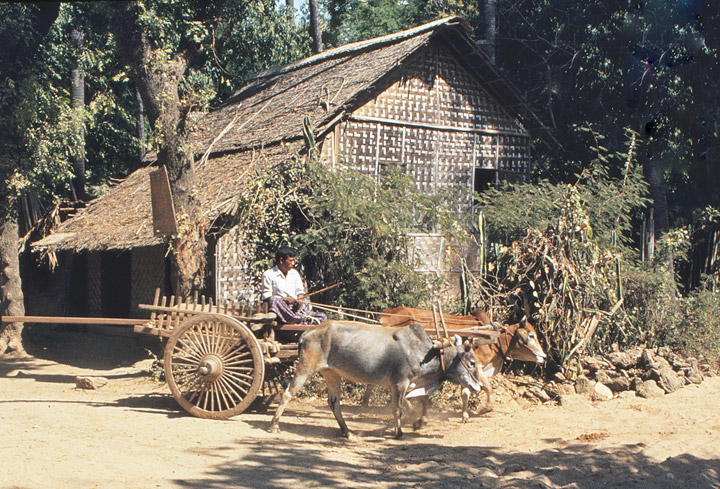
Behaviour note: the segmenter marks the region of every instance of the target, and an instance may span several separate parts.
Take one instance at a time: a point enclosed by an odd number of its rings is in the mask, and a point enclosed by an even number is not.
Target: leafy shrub
[[[442,278],[418,272],[409,248],[409,232],[439,230],[463,239],[463,235],[449,212],[442,196],[432,196],[418,192],[411,179],[398,173],[371,177],[354,170],[341,168],[329,169],[312,158],[294,159],[279,164],[258,169],[239,207],[239,217],[253,270],[252,279],[257,290],[262,271],[270,266],[277,246],[286,244],[296,247],[301,255],[301,267],[310,291],[331,287],[312,298],[315,302],[375,311],[402,304],[413,306],[439,288]]]
[[[657,343],[671,346],[687,354],[702,355],[717,364],[720,360],[720,292],[714,279],[708,278],[707,282],[701,287],[690,293],[688,297],[677,299],[680,314],[675,323],[665,323],[663,328],[657,331]]]

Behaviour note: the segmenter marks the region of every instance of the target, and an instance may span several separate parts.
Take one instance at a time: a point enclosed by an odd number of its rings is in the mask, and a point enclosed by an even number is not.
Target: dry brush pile
[[[614,343],[630,345],[643,338],[644,331],[630,321],[623,308],[623,289],[621,280],[623,261],[621,253],[613,248],[601,249],[592,238],[592,231],[586,214],[578,202],[577,197],[570,194],[557,225],[548,228],[544,233],[530,228],[525,237],[495,251],[495,261],[483,277],[474,279],[473,288],[479,298],[479,303],[495,316],[512,322],[527,314],[542,337],[554,363],[564,370],[572,358],[582,353],[600,351]]]

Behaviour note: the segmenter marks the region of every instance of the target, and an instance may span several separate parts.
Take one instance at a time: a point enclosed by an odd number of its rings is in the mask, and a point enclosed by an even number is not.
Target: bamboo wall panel
[[[468,268],[472,271],[477,271],[478,266],[478,248],[474,245],[466,245],[462,246],[456,242],[448,242],[442,235],[436,234],[423,234],[420,233],[411,235],[410,244],[410,249],[412,257],[421,263],[421,267],[418,271],[429,272],[435,272],[439,271],[452,272],[461,272],[461,260],[465,258]]]
[[[458,197],[458,215],[472,212],[473,173],[476,167],[497,171],[498,180],[524,181],[529,169],[529,136],[522,126],[505,112],[484,90],[476,80],[458,64],[452,56],[445,52],[440,43],[428,47],[426,52],[402,71],[395,83],[354,112],[340,128],[337,147],[339,157],[346,164],[370,175],[386,172],[393,168],[400,168],[414,178],[419,191],[433,193],[449,191]]]
[[[441,45],[437,44],[427,48],[416,64],[407,66],[402,72],[399,80],[377,97],[358,109],[356,115],[382,118],[417,123],[432,124],[467,130],[501,131],[519,135],[527,135],[525,129],[513,118],[508,115],[496,101],[489,96],[475,79],[456,62],[454,58],[443,49]]]
[[[348,116],[348,120],[338,124],[323,145],[323,159],[329,165],[344,164],[372,176],[398,169],[413,177],[419,190],[428,193],[449,191],[458,199],[458,216],[472,212],[472,197],[475,167],[496,171],[500,180],[523,181],[529,169],[529,135],[517,120],[509,116],[496,101],[489,96],[476,79],[462,68],[440,43],[433,43],[404,67],[393,84]],[[248,249],[235,229],[219,239],[216,252],[216,296],[219,303],[240,301],[253,297],[253,279],[245,274]],[[472,264],[477,250],[462,250],[455,245],[448,247],[440,235],[415,236],[413,249],[427,270],[458,270],[460,255]],[[448,250],[456,250],[457,256],[448,256]]]
[[[165,279],[165,250],[161,247],[158,246],[154,247],[142,247],[136,248],[131,251],[131,312],[134,314],[138,312],[138,304],[152,302],[156,289],[163,287]],[[91,255],[100,255],[97,253],[92,253]],[[101,276],[98,272],[97,277]]]
[[[253,279],[249,273],[249,255],[252,251],[244,241],[243,235],[238,227],[234,227],[218,239],[216,246],[216,303],[221,304],[232,304],[236,305],[255,301],[256,295]]]

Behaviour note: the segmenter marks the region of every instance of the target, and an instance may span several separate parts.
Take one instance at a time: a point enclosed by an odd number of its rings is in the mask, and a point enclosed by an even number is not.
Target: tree
[[[143,104],[158,142],[158,161],[167,168],[178,224],[178,234],[170,239],[173,252],[174,271],[176,275],[176,294],[186,297],[203,287],[205,267],[205,235],[209,224],[202,214],[193,192],[195,181],[193,154],[185,148],[188,140],[188,116],[191,108],[181,100],[180,86],[194,52],[198,47],[181,35],[174,45],[167,37],[170,33],[152,33],[151,26],[152,16],[158,14],[135,2],[116,2],[113,28],[119,53],[130,68],[131,75],[143,100]],[[195,25],[195,29],[203,29],[203,25]]]
[[[310,33],[313,43],[313,52],[317,54],[323,51],[319,14],[318,0],[308,0],[309,8],[309,19]]]
[[[71,33],[71,39],[76,52],[76,65],[71,71],[71,88],[72,106],[74,110],[77,127],[77,144],[74,149],[73,164],[74,176],[72,189],[73,188],[74,200],[87,200],[86,192],[85,141],[84,113],[85,109],[85,89],[84,74],[81,62],[84,36],[83,32],[77,29],[73,29]]]
[[[117,47],[141,96],[157,148],[157,161],[167,169],[178,222],[178,235],[170,237],[176,295],[187,296],[203,287],[206,262],[205,252],[206,248],[205,235],[210,224],[205,218],[195,197],[194,149],[189,142],[193,115],[206,109],[222,87],[223,82],[238,68],[222,61],[230,59],[232,52],[252,59],[251,51],[262,57],[268,52],[254,46],[241,53],[237,53],[240,42],[230,39],[237,29],[250,30],[255,37],[259,37],[259,30],[253,30],[248,26],[274,26],[276,35],[269,43],[272,49],[290,45],[286,40],[291,31],[286,28],[286,34],[280,34],[279,23],[288,24],[283,14],[275,9],[274,3],[261,1],[248,3],[229,0],[213,2],[117,2],[112,4],[115,12],[113,26]],[[293,50],[287,49],[271,59],[275,62],[282,60]],[[227,51],[220,54],[215,50],[218,45]]]
[[[59,10],[59,2],[37,4],[3,5],[3,17],[10,18],[15,23],[5,26],[1,33],[5,48],[0,55],[0,64],[3,68],[0,93],[4,106],[8,97],[15,93],[14,86],[34,76],[30,67],[43,39],[57,17]],[[4,204],[0,210],[0,314],[24,316],[24,307],[18,255],[19,251],[17,212],[16,206],[18,195],[12,185],[8,185],[10,179],[4,177],[1,192]],[[23,323],[11,323],[3,325],[0,331],[0,355],[15,351],[20,353],[24,352],[21,337]],[[2,146],[18,159],[5,158],[0,164],[3,176],[10,176],[18,168],[13,168],[13,163],[19,163],[21,159],[19,145],[16,140],[14,146],[11,142]],[[9,122],[8,127],[12,127],[13,122]]]

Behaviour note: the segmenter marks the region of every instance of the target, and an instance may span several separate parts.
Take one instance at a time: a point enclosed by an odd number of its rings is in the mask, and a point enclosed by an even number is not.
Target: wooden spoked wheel
[[[201,315],[191,317],[180,325],[169,338],[164,353],[164,365],[167,382],[174,397],[186,411],[201,418],[226,419],[241,413],[253,402],[262,386],[264,377],[264,363],[261,349],[254,335],[245,325],[228,316],[216,315]]]

